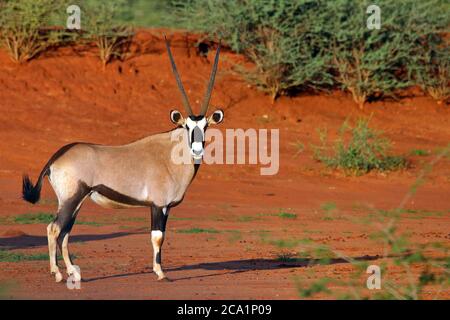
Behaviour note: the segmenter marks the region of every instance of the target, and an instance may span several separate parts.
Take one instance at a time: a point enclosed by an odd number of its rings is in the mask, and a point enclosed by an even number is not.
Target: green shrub
[[[448,60],[439,59],[437,71],[435,64],[419,58],[425,57],[420,51],[427,39],[437,38],[441,39],[450,22],[448,0],[433,0],[421,2],[414,0],[400,0],[396,1],[380,0],[376,3],[381,9],[381,30],[368,30],[366,22],[369,16],[366,11],[371,1],[338,0],[334,1],[254,0],[231,1],[209,0],[191,0],[187,1],[174,1],[179,22],[190,30],[205,32],[211,37],[223,39],[234,51],[243,53],[255,67],[249,70],[241,66],[236,69],[252,84],[269,93],[274,100],[278,95],[305,89],[326,89],[337,83],[343,89],[351,93],[354,100],[362,109],[366,101],[387,97],[397,97],[399,91],[419,82],[432,95],[444,100],[448,90]],[[421,67],[415,77],[411,76],[416,64]],[[444,52],[442,57],[448,57],[448,53]]]
[[[450,3],[447,1],[434,0],[418,4],[416,10],[414,10],[411,20],[418,21],[422,23],[416,23],[412,26],[414,32],[410,33],[416,37],[411,39],[415,44],[415,50],[411,55],[408,67],[413,83],[419,85],[425,93],[429,95],[439,103],[447,102],[450,96],[450,50],[448,34],[450,23],[450,17],[448,13],[450,9]]]
[[[442,100],[448,93],[448,50],[440,55],[447,58],[430,58],[424,49],[442,40],[444,31],[448,29],[450,22],[448,12],[450,6],[446,0],[434,0],[421,2],[413,0],[401,0],[395,1],[381,0],[376,2],[381,11],[381,28],[377,30],[369,30],[366,25],[367,16],[366,9],[373,2],[367,1],[336,0],[327,2],[325,11],[329,18],[324,20],[330,24],[325,27],[330,38],[336,75],[335,79],[343,89],[350,92],[355,102],[362,109],[366,101],[386,97],[397,97],[399,90],[418,83],[428,92]],[[414,73],[416,79],[410,76]]]
[[[127,1],[123,0],[113,1],[115,2],[93,1],[87,1],[86,5],[82,8],[86,17],[85,29],[87,38],[95,42],[99,50],[98,54],[104,68],[113,58],[123,59],[128,52],[133,34],[133,27],[122,24],[121,20],[124,14],[128,12],[126,7]]]
[[[357,2],[346,0],[328,1],[326,11],[329,16],[327,29],[330,33],[331,45],[333,52],[333,61],[336,72],[336,80],[344,90],[349,91],[357,105],[362,109],[366,100],[389,96],[394,97],[398,91],[411,85],[405,68],[416,44],[411,40],[411,22],[409,18],[414,9],[411,1],[380,1],[376,3],[381,9],[381,28],[377,30],[371,30],[367,28],[366,21],[369,16],[366,12],[366,8],[370,5],[371,1],[361,1]]]
[[[62,31],[50,27],[50,23],[56,11],[62,11],[61,2],[57,0],[31,0],[9,1],[0,2],[0,39],[2,44],[6,49],[12,60],[16,62],[21,63],[28,61],[52,46],[58,44],[62,38]]]
[[[334,143],[331,154],[328,153],[329,148],[327,144],[327,135],[325,131],[320,132],[322,145],[320,146],[313,146],[315,158],[330,167],[339,168],[354,174],[363,174],[375,169],[381,171],[398,169],[406,166],[406,160],[400,156],[393,156],[387,155],[390,148],[390,141],[386,138],[382,137],[380,132],[375,131],[369,127],[369,120],[360,118],[352,129],[346,121],[341,127],[338,138]],[[350,137],[346,143],[345,135],[350,130]]]
[[[422,46],[421,54],[417,55],[416,58],[417,62],[411,66],[413,76],[416,82],[422,89],[426,93],[440,104],[448,102],[450,95],[450,47],[446,44],[442,44],[442,47],[437,46],[431,47],[426,45]]]
[[[177,17],[173,13],[172,0],[127,0],[126,10],[119,13],[119,19],[126,24],[132,23],[137,26],[150,27],[178,27],[179,23]],[[100,2],[105,0],[96,0]]]
[[[202,0],[192,0],[192,1],[177,3],[178,12],[186,27],[191,30],[206,32],[212,37],[223,39],[233,50],[243,53],[255,66],[250,70],[241,66],[237,66],[236,70],[245,77],[247,81],[270,94],[273,101],[281,94],[286,94],[293,90],[301,90],[309,88],[315,89],[332,84],[332,77],[327,71],[328,66],[331,56],[325,44],[327,40],[321,34],[321,27],[320,4],[315,1],[264,1],[252,0],[238,1]]]

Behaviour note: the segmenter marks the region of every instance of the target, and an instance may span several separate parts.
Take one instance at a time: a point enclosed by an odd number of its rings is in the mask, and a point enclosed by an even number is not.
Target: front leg
[[[164,240],[165,230],[167,220],[169,212],[169,208],[165,207],[159,207],[152,204],[151,211],[151,224],[152,228],[151,234],[151,238],[153,249],[153,270],[157,275],[159,280],[168,279],[164,274],[161,265],[161,251]]]

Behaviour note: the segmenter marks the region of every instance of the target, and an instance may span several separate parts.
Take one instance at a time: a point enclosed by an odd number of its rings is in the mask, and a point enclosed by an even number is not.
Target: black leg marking
[[[53,222],[60,228],[60,232],[57,239],[57,243],[61,253],[62,251],[62,243],[66,234],[70,233],[72,229],[74,224],[82,202],[89,193],[91,189],[84,183],[80,181],[78,191],[68,200],[63,204],[57,214],[57,216]]]
[[[73,196],[64,203],[62,205],[60,209],[54,222],[60,227],[61,233],[66,233],[70,232],[72,228],[76,218],[76,216],[79,210],[79,207],[84,199],[90,192],[90,188],[84,183],[80,181],[78,190]]]
[[[199,163],[195,163],[194,166],[194,174],[192,180],[194,179],[197,174],[198,170],[200,166],[200,165]]]
[[[159,207],[153,204],[151,206],[151,219],[152,241],[154,258],[153,265],[153,270],[157,275],[159,280],[167,279],[164,274],[161,267],[162,259],[162,247],[164,240],[164,234],[166,226],[168,216],[169,212],[169,208]]]
[[[152,215],[151,218],[151,230],[158,230],[164,232],[165,232],[167,220],[168,218],[168,212],[169,208],[166,209],[166,214],[164,214],[163,209],[163,207],[159,207],[153,204],[152,203],[151,210]]]

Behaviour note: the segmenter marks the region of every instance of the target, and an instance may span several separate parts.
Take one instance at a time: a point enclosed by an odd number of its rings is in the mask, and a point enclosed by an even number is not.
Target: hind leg
[[[55,275],[56,282],[60,282],[62,280],[62,276],[59,270],[57,262],[57,244],[61,252],[69,275],[74,275],[75,279],[79,281],[81,277],[78,271],[73,266],[68,250],[68,242],[69,234],[75,221],[76,215],[84,198],[85,197],[68,200],[64,203],[58,211],[56,219],[48,225],[47,229],[50,261],[50,272]]]
[[[71,259],[70,254],[68,248],[68,243],[70,232],[75,222],[76,216],[79,210],[79,207],[73,214],[72,219],[68,222],[66,227],[61,232],[57,240],[57,242],[65,264],[66,266],[66,271],[68,276],[73,276],[75,281],[81,281],[81,275],[79,271],[75,268]],[[80,206],[82,202],[81,200]]]
[[[55,218],[55,221],[51,222],[47,227],[48,246],[49,250],[50,268],[50,270],[51,274],[55,275],[55,281],[58,282],[62,281],[63,277],[59,270],[57,263],[57,249],[56,245],[57,245],[56,240],[60,233],[60,229]]]
[[[68,275],[75,275],[75,280],[79,280],[81,278],[71,262],[67,246],[69,234],[73,226],[77,214],[83,201],[90,191],[86,184],[79,182],[76,184],[71,184],[71,196],[67,197],[67,192],[70,188],[57,188],[61,184],[56,182],[55,179],[51,179],[52,185],[54,188],[58,197],[59,207],[56,219],[47,227],[47,228],[50,262],[50,272],[55,275],[56,282],[59,282],[63,279],[57,264],[57,245],[58,245],[63,256],[67,269]],[[66,192],[61,192],[62,189]]]

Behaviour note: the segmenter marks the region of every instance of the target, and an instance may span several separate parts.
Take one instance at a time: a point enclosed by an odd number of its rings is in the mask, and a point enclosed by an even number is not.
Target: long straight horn
[[[218,46],[216,53],[213,67],[211,72],[209,81],[207,89],[201,109],[200,115],[204,116],[207,112],[211,96],[212,91],[214,84],[219,59],[221,43],[220,44],[220,40]]]
[[[182,96],[183,103],[187,112],[189,116],[193,114],[192,109],[189,103],[188,98],[185,91],[175,64],[171,51],[169,43],[166,37],[167,36],[163,36],[165,37],[166,46],[167,50],[170,60],[172,68],[173,73],[176,79],[177,84]]]

